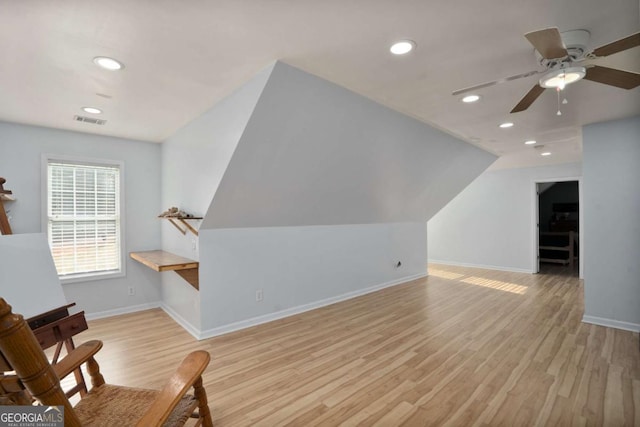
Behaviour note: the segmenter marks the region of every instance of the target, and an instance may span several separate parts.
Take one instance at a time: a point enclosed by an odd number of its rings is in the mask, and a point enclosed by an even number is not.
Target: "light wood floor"
[[[98,358],[108,383],[160,388],[184,354],[194,349],[207,349],[213,358],[204,378],[215,426],[445,425],[449,426],[482,425],[573,425],[640,426],[640,359],[638,334],[581,323],[583,294],[582,281],[572,276],[534,275],[430,265],[430,277],[286,319],[198,343],[159,309],[92,322],[76,341],[98,338],[106,343]]]

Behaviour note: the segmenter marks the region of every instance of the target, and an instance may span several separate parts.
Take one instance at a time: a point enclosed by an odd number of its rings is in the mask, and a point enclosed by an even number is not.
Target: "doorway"
[[[534,183],[534,232],[535,236],[534,241],[534,269],[536,273],[550,273],[582,276],[583,269],[582,260],[583,246],[580,232],[582,215],[581,182],[580,178],[539,180]]]

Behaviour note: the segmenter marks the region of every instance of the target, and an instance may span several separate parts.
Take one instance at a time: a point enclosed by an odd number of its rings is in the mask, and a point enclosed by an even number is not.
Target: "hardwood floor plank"
[[[640,380],[633,379],[632,382],[633,396],[634,418],[634,426],[640,425]]]
[[[431,276],[285,319],[198,342],[159,309],[88,322],[90,327],[76,340],[103,339],[105,348],[96,357],[108,382],[140,387],[161,388],[180,361],[189,352],[201,348],[211,353],[212,361],[203,378],[216,426],[413,426],[432,425],[455,426],[532,425],[640,425],[640,353],[638,349],[638,334],[581,323],[584,310],[582,281],[572,275],[526,274],[437,265],[430,265]]]
[[[403,397],[415,387],[415,383],[412,381],[404,380],[390,390],[374,400],[365,407],[354,415],[341,423],[340,426],[365,425],[370,425],[381,418],[397,405],[403,403]]]
[[[411,414],[414,408],[413,405],[406,402],[401,402],[371,426],[376,427],[386,427],[390,425],[398,425],[402,424],[405,419]]]
[[[624,395],[623,394],[623,368],[613,365],[609,367],[607,373],[606,386],[604,398],[604,425],[625,425]]]

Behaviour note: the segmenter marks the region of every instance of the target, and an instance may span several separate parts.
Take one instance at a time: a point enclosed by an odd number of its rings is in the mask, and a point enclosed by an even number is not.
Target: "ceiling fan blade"
[[[557,28],[554,27],[541,30],[530,32],[524,35],[528,40],[541,55],[546,59],[550,59],[563,58],[569,55],[563,43],[561,35]]]
[[[599,47],[594,50],[593,53],[595,56],[600,57],[606,56],[626,50],[640,45],[640,32],[638,32],[629,36],[605,45]]]
[[[632,89],[640,85],[640,74],[616,69],[599,66],[594,66],[587,69],[584,79],[625,89]]]
[[[546,89],[536,84],[521,100],[511,111],[510,113],[514,113],[526,110]]]
[[[531,71],[529,72],[520,74],[503,78],[498,80],[477,85],[454,91],[452,94],[454,96],[469,92],[474,91],[506,82],[519,79],[528,77],[542,73],[541,71]]]

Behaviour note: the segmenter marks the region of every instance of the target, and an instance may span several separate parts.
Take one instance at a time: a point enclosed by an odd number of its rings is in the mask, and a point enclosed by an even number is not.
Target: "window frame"
[[[66,276],[57,275],[62,284],[67,284],[125,277],[126,275],[125,238],[126,234],[125,221],[125,188],[124,184],[125,176],[125,165],[123,161],[117,160],[84,157],[43,153],[41,159],[41,232],[44,233],[49,241],[49,221],[48,214],[49,192],[48,171],[49,163],[67,163],[73,165],[108,167],[116,167],[119,171],[119,212],[118,210],[119,221],[120,271],[100,272],[78,273]]]

